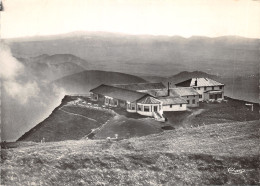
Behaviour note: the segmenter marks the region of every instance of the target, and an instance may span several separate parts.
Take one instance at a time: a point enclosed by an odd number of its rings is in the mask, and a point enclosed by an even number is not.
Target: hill
[[[82,67],[84,66],[89,68],[87,69],[91,69],[91,68],[90,64],[86,61],[80,58],[70,54],[60,54],[50,55],[44,54],[39,56],[33,57],[21,58],[17,58],[26,68],[32,75],[41,79],[52,81],[68,75],[74,74],[85,70],[86,69]]]
[[[89,90],[98,86],[101,84],[120,84],[135,83],[139,83],[146,82],[145,80],[139,77],[132,75],[116,72],[99,71],[95,70],[91,70],[89,71],[85,71],[64,77],[54,81],[52,83],[57,85],[65,89],[67,93],[80,94],[85,94],[89,92]]]
[[[7,185],[13,185],[18,183],[22,185],[42,184],[43,185],[62,185],[65,183],[69,185],[136,185],[181,185],[255,185],[259,184],[259,167],[260,163],[259,154],[259,121],[243,122],[211,125],[173,131],[169,131],[139,138],[134,138],[118,141],[96,140],[85,140],[44,143],[20,142],[17,148],[9,149],[2,149],[1,158],[1,171],[2,184]]]
[[[184,81],[191,78],[197,78],[204,77],[212,79],[216,79],[219,78],[215,75],[213,75],[200,71],[194,71],[190,72],[186,71],[182,71],[184,72],[181,72],[175,75],[169,77],[165,80],[163,81],[167,82],[171,82],[172,84],[173,85],[180,82]]]
[[[107,120],[111,119],[115,114],[111,112],[102,111],[94,109],[85,109],[81,107],[75,107],[69,103],[76,101],[78,97],[65,96],[62,101],[60,105],[56,108],[54,110],[45,120],[38,124],[19,138],[18,141],[30,141],[39,142],[44,139],[46,142],[49,141],[77,140],[78,140],[88,135],[94,129],[99,127],[104,124]]]
[[[65,96],[59,106],[43,121],[31,129],[18,139],[18,141],[30,141],[39,142],[44,138],[47,142],[67,140],[78,140],[87,137],[93,139],[105,139],[108,137],[113,137],[117,134],[119,139],[123,139],[144,136],[152,134],[158,134],[166,130],[174,130],[180,128],[187,128],[220,123],[259,120],[259,104],[254,104],[254,109],[253,113],[245,104],[247,102],[226,98],[227,102],[214,104],[200,103],[200,107],[198,108],[191,109],[185,112],[164,112],[164,114],[167,118],[167,122],[163,123],[157,121],[152,118],[139,115],[135,113],[128,113],[125,109],[117,108],[104,108],[103,103],[98,103],[85,96]]]

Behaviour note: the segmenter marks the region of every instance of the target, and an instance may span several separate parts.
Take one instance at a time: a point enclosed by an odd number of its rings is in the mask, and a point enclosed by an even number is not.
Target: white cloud
[[[22,63],[20,63],[17,59],[12,56],[10,49],[7,44],[1,43],[0,60],[0,71],[1,79],[3,79],[3,87],[7,94],[12,98],[18,101],[20,102],[18,103],[25,104],[31,98],[36,97],[39,95],[40,89],[36,81],[30,81],[28,77],[27,79],[29,80],[25,81],[19,81],[21,75],[25,74],[25,68]]]
[[[24,84],[21,84],[17,82],[13,81],[5,81],[4,84],[5,91],[9,94],[8,95],[20,102],[21,104],[25,104],[31,98],[37,97],[39,94],[40,90],[37,83],[35,81],[33,82],[28,82]]]
[[[24,69],[24,66],[14,58],[11,54],[9,47],[5,44],[1,43],[0,46],[0,77],[4,79],[15,79],[18,75],[22,73]]]

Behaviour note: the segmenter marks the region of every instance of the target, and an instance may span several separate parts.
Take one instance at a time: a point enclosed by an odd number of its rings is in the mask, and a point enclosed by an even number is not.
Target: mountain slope
[[[104,124],[107,120],[112,118],[114,115],[113,113],[92,109],[93,110],[86,109],[79,107],[75,108],[68,103],[75,101],[79,98],[69,96],[65,96],[62,101],[61,105],[54,109],[50,116],[27,132],[17,140],[20,141],[30,141],[39,142],[44,139],[46,142],[51,141],[76,140],[78,140],[88,135],[91,131],[91,130],[99,127]]]
[[[143,137],[119,141],[95,140],[89,140],[69,141],[50,143],[20,143],[20,147],[9,149],[2,149],[1,157],[2,183],[5,185],[13,185],[19,182],[22,185],[38,183],[45,185],[64,185],[64,183],[71,185],[135,185],[138,183],[141,185],[245,185],[257,185],[259,182],[259,167],[260,163],[259,154],[259,121],[252,122],[244,122],[203,126],[197,128],[181,129]]]
[[[39,56],[26,58],[17,58],[26,68],[31,74],[42,79],[50,81],[69,75],[77,73],[86,70],[81,66],[90,67],[89,63],[86,61],[80,58],[70,54],[57,54],[49,56],[50,55],[44,54]]]
[[[139,83],[146,82],[145,80],[139,77],[127,74],[115,72],[100,71],[92,70],[90,71],[84,71],[79,73],[64,77],[53,82],[52,83],[57,85],[65,89],[67,93],[82,94],[86,94],[90,91],[89,90],[101,84],[114,84],[135,83]]]
[[[214,79],[218,78],[217,76],[213,75],[200,71],[194,71],[192,72],[185,71],[181,72],[177,74],[167,78],[165,81],[166,82],[172,82],[170,83],[175,84],[186,80],[192,78],[206,77],[207,78]]]

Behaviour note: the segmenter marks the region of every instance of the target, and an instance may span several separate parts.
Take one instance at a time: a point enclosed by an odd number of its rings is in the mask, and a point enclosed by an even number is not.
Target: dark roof
[[[148,96],[146,96],[137,101],[138,103],[145,104],[160,104],[161,102],[161,101],[155,98]]]
[[[162,89],[167,88],[162,84],[164,83],[134,83],[132,84],[113,84],[113,86],[126,89],[131,90],[138,91],[149,90]]]
[[[220,86],[225,85],[214,80],[207,78],[192,78],[187,80],[176,84],[176,86],[181,87],[198,87],[213,86]],[[195,81],[197,81],[197,85],[195,85]]]
[[[189,79],[187,80],[186,80],[182,82],[175,84],[177,87],[190,87],[191,83],[191,80],[193,79]]]
[[[106,96],[112,97],[113,98],[127,101],[132,102],[137,100],[143,97],[149,95],[147,94],[124,89],[122,88],[116,87],[109,85],[107,85],[103,84],[89,91],[96,94],[100,94]]]
[[[157,97],[169,96],[168,95],[168,90],[167,89],[164,89],[160,90],[148,90],[144,92],[147,93],[152,96]]]
[[[173,104],[171,105],[182,104],[187,104],[187,101],[179,96],[180,97],[175,97],[169,96],[167,97],[163,97],[157,98],[164,103],[162,104],[165,105],[169,105]]]
[[[170,91],[171,95],[175,96],[179,96],[177,95],[182,96],[199,95],[199,93],[192,87],[179,87],[177,88],[171,88]]]

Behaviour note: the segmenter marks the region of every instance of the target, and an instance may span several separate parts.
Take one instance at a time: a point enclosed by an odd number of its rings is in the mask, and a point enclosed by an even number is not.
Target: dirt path
[[[77,116],[82,117],[83,117],[92,121],[97,122],[95,119],[89,118],[85,116],[78,114],[73,113],[63,110],[60,108],[59,110],[65,113]]]
[[[182,126],[186,128],[188,128],[192,126],[192,121],[194,118],[195,117],[205,111],[205,109],[199,109],[194,111],[189,115],[189,116],[182,121]]]

